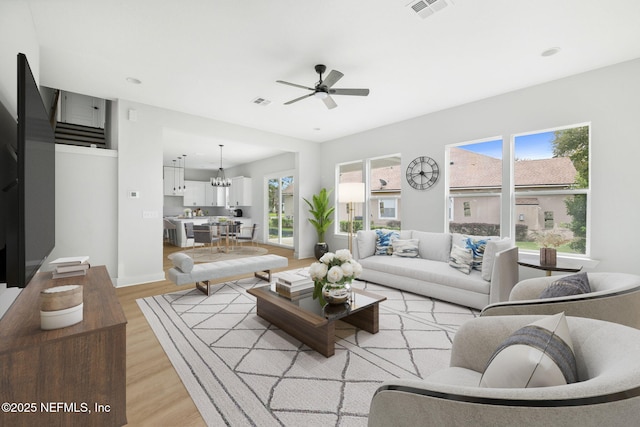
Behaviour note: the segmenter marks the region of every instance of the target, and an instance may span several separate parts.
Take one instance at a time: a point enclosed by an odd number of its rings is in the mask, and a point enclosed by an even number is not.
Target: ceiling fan
[[[336,70],[331,70],[325,79],[323,79],[323,75],[326,70],[326,66],[321,64],[315,65],[315,70],[319,75],[319,81],[313,88],[280,80],[276,80],[279,83],[313,91],[312,93],[300,97],[287,102],[283,105],[288,105],[309,97],[314,96],[317,98],[322,99],[329,110],[338,106],[330,95],[368,96],[369,92],[369,89],[335,89],[331,87],[344,76],[342,73]]]

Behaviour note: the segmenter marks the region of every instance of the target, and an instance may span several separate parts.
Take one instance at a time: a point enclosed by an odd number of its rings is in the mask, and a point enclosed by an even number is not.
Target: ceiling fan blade
[[[314,95],[313,91],[312,93],[300,97],[292,100],[285,103],[283,104],[285,105],[289,105],[296,102],[306,98],[310,97]]]
[[[336,70],[332,70],[323,81],[322,84],[328,88],[332,87],[335,83],[343,77],[342,73]]]
[[[324,104],[325,104],[328,109],[332,109],[337,107],[337,105],[331,96],[327,96],[327,97],[323,99]]]
[[[362,96],[367,96],[369,93],[369,89],[329,89],[329,93],[333,95],[341,95]]]
[[[279,83],[295,87],[314,91],[316,89],[312,88],[305,86],[300,85],[284,81],[278,80],[275,82]]]

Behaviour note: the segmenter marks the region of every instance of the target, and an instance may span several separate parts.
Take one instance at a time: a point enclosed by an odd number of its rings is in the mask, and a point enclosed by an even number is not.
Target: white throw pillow
[[[440,233],[428,232],[414,231],[411,238],[419,240],[419,254],[421,258],[445,262],[449,261],[451,249],[451,234],[447,233]]]
[[[194,266],[194,262],[192,258],[187,255],[183,253],[176,253],[168,255],[168,257],[172,262],[174,266],[184,273],[188,273],[192,271]]]
[[[563,385],[577,382],[577,368],[569,330],[564,313],[560,313],[535,322],[518,330],[502,343],[494,353],[487,366],[480,381],[480,387],[497,388],[530,388]]]
[[[473,254],[471,249],[464,248],[457,245],[453,245],[451,250],[449,264],[452,267],[465,274],[470,274],[472,262],[473,262]]]
[[[376,243],[376,239],[377,237],[375,231],[369,230],[359,230],[356,234],[356,243],[358,247],[358,254],[359,258],[364,258],[375,255]]]
[[[405,240],[401,239],[393,239],[392,242],[393,252],[393,256],[413,258],[419,258],[418,239],[409,239]]]
[[[511,248],[513,245],[509,238],[506,238],[498,240],[488,240],[484,254],[481,272],[482,278],[487,281],[491,281],[493,266],[495,262],[495,257],[496,253]]]

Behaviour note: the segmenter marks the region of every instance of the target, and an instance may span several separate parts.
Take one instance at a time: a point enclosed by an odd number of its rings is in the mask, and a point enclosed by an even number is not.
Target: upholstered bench
[[[177,285],[181,285],[195,283],[197,288],[207,295],[210,295],[210,281],[240,274],[253,273],[257,277],[266,281],[271,281],[271,269],[288,266],[288,259],[284,257],[272,254],[234,259],[230,260],[206,263],[194,264],[193,259],[185,254],[177,253],[171,255],[170,258],[173,263],[174,267],[168,270],[168,278]]]

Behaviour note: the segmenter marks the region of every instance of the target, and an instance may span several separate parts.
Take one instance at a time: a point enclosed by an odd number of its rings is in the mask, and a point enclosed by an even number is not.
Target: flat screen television
[[[18,54],[17,66],[18,70],[17,123],[13,119],[13,131],[11,121],[6,117],[2,118],[1,138],[5,145],[2,155],[3,169],[7,169],[2,187],[2,196],[4,231],[4,244],[5,278],[0,277],[0,282],[6,282],[8,287],[26,287],[55,246],[55,135],[49,121],[49,117],[26,57],[24,54]]]

